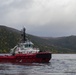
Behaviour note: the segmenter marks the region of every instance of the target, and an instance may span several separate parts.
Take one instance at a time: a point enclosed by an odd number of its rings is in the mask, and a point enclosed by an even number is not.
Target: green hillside
[[[3,52],[9,52],[10,49],[16,45],[19,40],[19,38],[18,38],[20,33],[17,32],[20,32],[14,29],[3,26],[0,26],[0,53]]]
[[[35,47],[41,48],[39,49],[42,51],[51,51],[53,53],[76,53],[76,36],[61,37],[59,38],[46,38],[38,37],[33,35],[27,34],[27,38],[33,42]],[[21,32],[18,30],[8,27],[4,26],[0,26],[0,53],[5,53],[10,52],[11,47],[12,48],[17,44],[18,44],[21,38]]]
[[[20,42],[21,36],[21,32],[18,30],[4,26],[0,26],[0,53],[3,53],[10,52],[10,49],[14,47],[14,46]],[[47,44],[48,46],[48,44],[47,40],[43,39],[39,37],[27,34],[27,38],[33,42],[35,47],[41,48],[39,49],[43,51],[48,50],[46,47]],[[50,50],[49,49],[49,51],[50,51]]]
[[[66,37],[53,38],[47,38],[47,40],[51,43],[49,44],[53,44],[53,45],[56,49],[58,52],[63,53],[76,53],[76,36],[68,36]],[[46,38],[45,37],[45,39],[46,39]]]

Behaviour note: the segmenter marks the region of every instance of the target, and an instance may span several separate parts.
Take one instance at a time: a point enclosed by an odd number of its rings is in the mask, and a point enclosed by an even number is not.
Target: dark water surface
[[[53,54],[52,57],[52,61],[51,59],[50,63],[44,63],[46,64],[40,63],[41,64],[37,63],[34,63],[30,64],[32,63],[22,64],[16,64],[6,63],[8,64],[4,63],[0,63],[0,75],[76,75],[76,54]]]

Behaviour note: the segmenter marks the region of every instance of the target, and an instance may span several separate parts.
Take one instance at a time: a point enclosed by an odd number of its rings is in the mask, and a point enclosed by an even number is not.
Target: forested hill
[[[50,43],[51,44],[55,47],[59,54],[60,53],[76,53],[76,36],[75,36],[71,35],[73,36],[61,37],[53,38],[47,37],[43,39],[47,39]]]
[[[76,36],[72,36],[57,38],[44,38],[35,36],[28,34],[27,33],[27,38],[33,42],[35,47],[37,47],[41,49],[39,50],[46,51],[51,51],[53,53],[76,53]],[[0,53],[4,53],[2,52],[6,53],[9,52],[11,48],[12,48],[17,44],[20,42],[21,36],[21,32],[18,30],[8,27],[4,26],[0,26]]]
[[[10,49],[14,47],[14,46],[20,42],[21,38],[21,31],[8,27],[4,26],[0,26],[0,53],[3,53],[10,52]],[[46,47],[47,44],[48,46],[48,41],[39,37],[28,34],[27,33],[27,38],[33,42],[34,44],[34,46],[39,48],[43,51],[47,50],[49,49],[44,47]],[[27,29],[26,30],[27,32]]]
[[[19,40],[19,38],[18,38],[20,35],[19,31],[12,28],[11,28],[4,26],[0,26],[0,53],[5,52],[9,52],[10,49],[16,45]]]

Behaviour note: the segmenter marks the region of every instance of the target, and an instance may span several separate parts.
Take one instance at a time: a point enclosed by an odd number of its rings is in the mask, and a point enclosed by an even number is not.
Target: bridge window
[[[30,44],[26,44],[25,47],[34,47]]]

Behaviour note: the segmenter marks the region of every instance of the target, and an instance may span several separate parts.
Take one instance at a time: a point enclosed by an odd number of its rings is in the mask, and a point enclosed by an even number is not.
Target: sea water
[[[76,75],[76,54],[52,54],[52,58],[49,63],[30,63],[20,64],[6,63],[0,63],[0,75]]]

